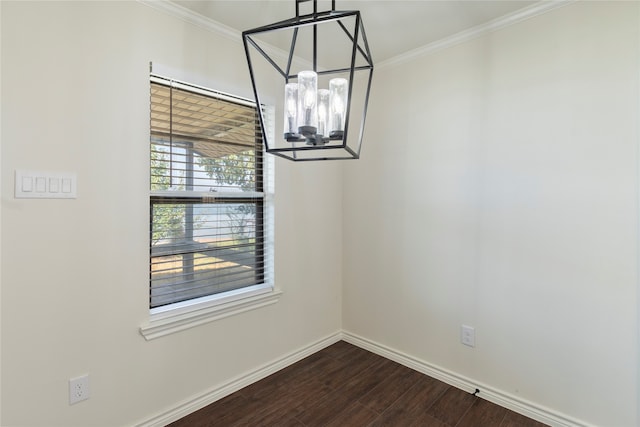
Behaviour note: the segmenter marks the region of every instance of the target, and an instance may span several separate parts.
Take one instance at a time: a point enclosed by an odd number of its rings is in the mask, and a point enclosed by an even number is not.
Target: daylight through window
[[[264,283],[265,270],[264,231],[264,203],[262,138],[255,105],[243,100],[153,76],[151,82],[150,203],[150,308],[201,298]]]

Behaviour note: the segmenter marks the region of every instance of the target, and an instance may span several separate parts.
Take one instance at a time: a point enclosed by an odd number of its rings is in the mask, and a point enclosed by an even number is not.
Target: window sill
[[[276,303],[282,295],[282,291],[268,287],[259,287],[255,289],[228,293],[198,302],[190,302],[164,308],[152,310],[150,319],[148,323],[140,327],[140,333],[147,341],[217,320]]]

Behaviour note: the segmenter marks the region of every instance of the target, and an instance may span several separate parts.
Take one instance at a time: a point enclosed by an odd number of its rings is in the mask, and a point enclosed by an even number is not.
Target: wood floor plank
[[[408,427],[451,427],[439,420],[427,414],[422,414],[414,419],[411,423],[406,426]],[[485,427],[490,427],[488,426],[482,426]]]
[[[306,427],[303,423],[287,413],[287,411],[265,411],[260,414],[256,414],[251,417],[245,417],[235,421],[225,420],[221,422],[213,423],[210,427],[218,426],[231,427],[244,427],[267,426],[272,427],[276,426],[285,427]]]
[[[241,411],[247,407],[247,399],[236,393],[228,396],[189,415],[173,423],[169,424],[169,427],[206,427],[210,425],[211,420],[223,420],[230,416]]]
[[[380,414],[387,410],[396,400],[421,379],[423,375],[416,371],[398,364],[392,372],[376,386],[369,390],[369,392],[361,397],[359,401],[368,408]]]
[[[264,424],[260,424],[258,425],[273,427],[303,427],[305,426],[301,422],[294,418],[284,418],[286,419],[276,420],[271,423]],[[257,424],[252,424],[247,426],[248,427],[255,427],[256,425]]]
[[[428,410],[428,414],[445,423],[453,426],[457,425],[462,418],[472,405],[478,398],[469,393],[453,387],[450,387]]]
[[[343,364],[332,358],[314,354],[267,377],[240,390],[239,393],[248,398],[258,398],[270,395],[277,389],[287,386],[287,384],[298,381],[300,378],[321,377],[323,372],[328,372],[338,369]]]
[[[425,413],[432,407],[434,403],[438,401],[442,395],[452,388],[452,387],[440,381],[425,375],[422,375],[413,387],[394,404],[403,404],[408,412],[416,416],[420,414]]]
[[[271,394],[260,398],[255,401],[259,408],[248,411],[242,414],[241,420],[241,425],[262,425],[266,426],[286,416],[294,419],[298,415],[306,412],[320,401],[322,401],[335,392],[334,391],[314,378],[300,379],[298,384],[293,384],[289,387],[285,386],[276,390]],[[298,408],[297,410],[291,408]]]
[[[210,425],[211,419],[207,417],[202,417],[193,413],[174,422],[169,424],[167,427],[209,427]]]
[[[378,417],[378,414],[365,407],[358,402],[354,402],[330,421],[325,427],[334,427],[357,426],[367,426]]]
[[[414,422],[418,418],[424,415],[433,416],[427,411],[450,387],[442,382],[426,376],[422,375],[413,385],[407,389],[383,412],[378,420],[371,425],[376,426],[401,425],[408,425]]]
[[[327,372],[324,376],[324,383],[328,386],[335,388],[341,387],[348,383],[365,371],[373,365],[383,360],[383,358],[373,353],[365,351],[359,351],[353,353],[349,359],[338,359],[340,363],[339,367],[333,371]]]
[[[317,353],[323,355],[323,357],[327,356],[342,360],[347,360],[351,358],[354,354],[366,351],[352,344],[348,343],[344,341],[338,341],[338,342],[327,347]]]
[[[368,369],[353,377],[338,389],[352,400],[357,401],[374,389],[380,384],[397,373],[403,367],[395,362],[382,358],[372,364]]]
[[[306,406],[304,410],[299,406],[293,409],[295,418],[301,421],[305,426],[312,427],[320,427],[330,422],[342,412],[348,409],[352,401],[340,393],[332,393],[321,399]]]
[[[537,421],[526,417],[520,414],[514,412],[508,409],[507,412],[500,426],[501,427],[545,427],[545,424],[541,423]]]
[[[457,427],[467,427],[488,426],[500,426],[506,414],[506,409],[488,401],[478,398],[473,403],[469,410],[457,425]]]
[[[303,423],[296,419],[285,414],[271,414],[270,416],[259,419],[256,421],[240,420],[235,423],[231,424],[216,422],[212,423],[209,427],[254,427],[258,426],[281,427],[305,427]]]

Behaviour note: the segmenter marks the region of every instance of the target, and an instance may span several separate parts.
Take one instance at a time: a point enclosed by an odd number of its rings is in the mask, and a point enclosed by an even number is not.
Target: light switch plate
[[[54,172],[23,170],[15,170],[15,198],[54,199],[75,199],[77,196],[77,174],[73,172]]]

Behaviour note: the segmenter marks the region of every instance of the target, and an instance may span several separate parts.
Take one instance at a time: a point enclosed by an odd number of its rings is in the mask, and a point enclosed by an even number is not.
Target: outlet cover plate
[[[88,399],[90,395],[89,384],[89,378],[88,374],[86,375],[80,376],[69,380],[69,404],[72,405],[81,401]]]
[[[470,347],[475,347],[475,328],[467,325],[462,325],[461,328],[461,343]]]

